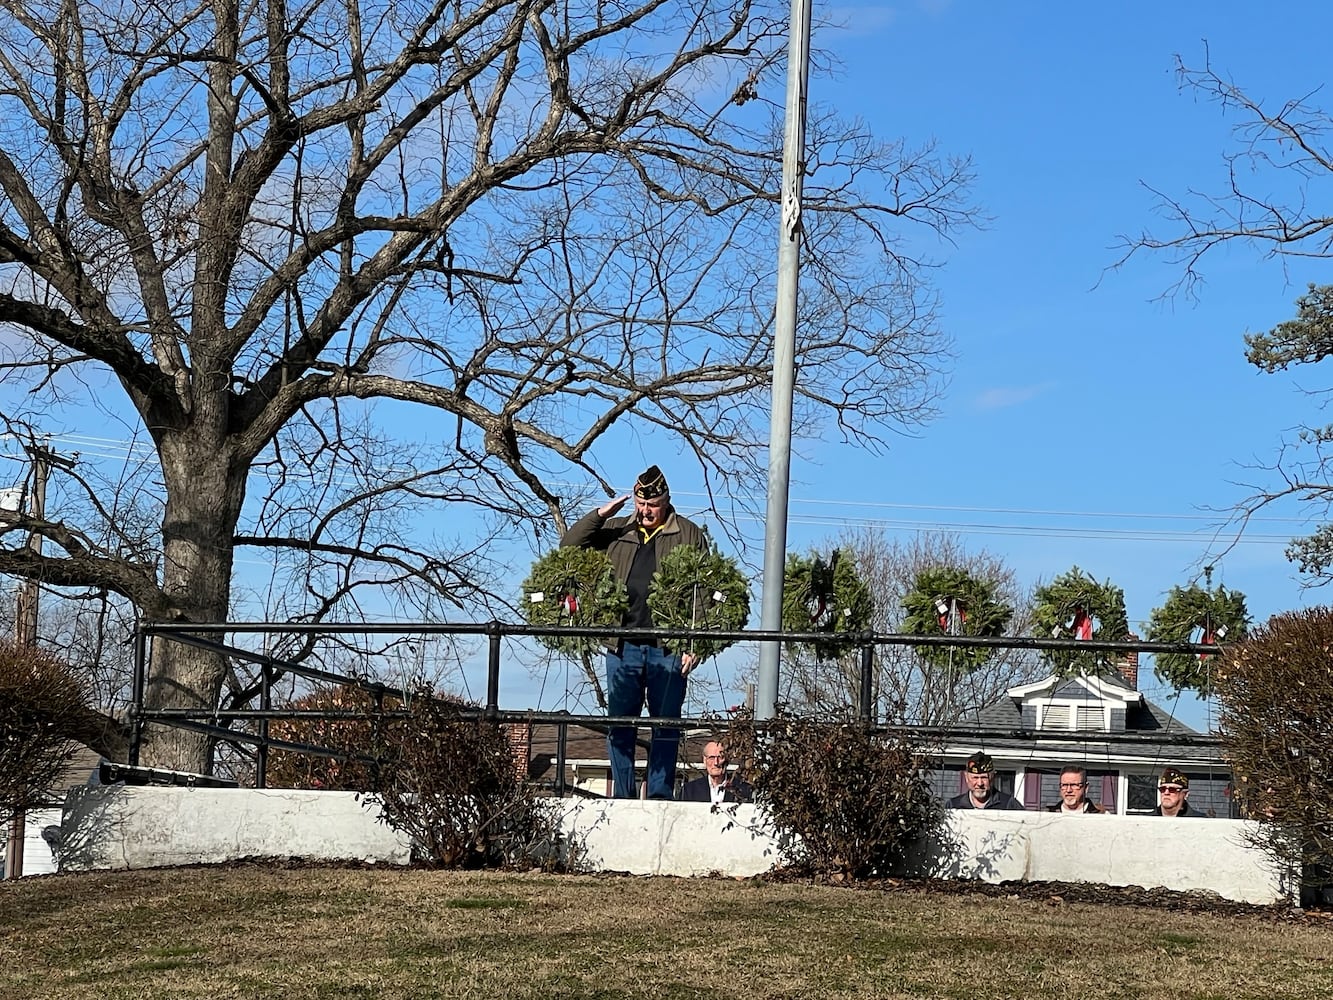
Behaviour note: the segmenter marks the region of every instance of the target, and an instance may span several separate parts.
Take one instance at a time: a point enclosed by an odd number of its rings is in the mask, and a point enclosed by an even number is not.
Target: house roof
[[[1158,766],[1164,760],[1183,766],[1215,767],[1224,763],[1219,738],[1201,733],[1176,718],[1171,711],[1145,697],[1117,673],[1099,677],[1059,678],[1053,675],[1032,684],[1018,686],[961,720],[942,750],[946,758],[961,757],[978,749],[977,743],[993,756],[1039,764],[1074,757]],[[1027,728],[1023,716],[1023,704],[1052,699],[1085,699],[1091,704],[1125,707],[1125,732],[1102,734],[1095,730],[1057,731]],[[970,743],[963,731],[972,729],[978,734]]]

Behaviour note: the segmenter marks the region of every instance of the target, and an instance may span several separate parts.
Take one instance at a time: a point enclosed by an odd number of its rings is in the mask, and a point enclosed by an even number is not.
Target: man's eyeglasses
[[[1172,785],[1160,785],[1158,789],[1160,793],[1171,793],[1178,794],[1184,790],[1181,786]]]
[[[1086,782],[1070,783],[1061,782],[1059,786],[1061,790],[1075,790],[1086,786]]]
[[[720,755],[705,755],[704,758],[705,761],[724,761],[727,759],[725,755],[718,754]]]

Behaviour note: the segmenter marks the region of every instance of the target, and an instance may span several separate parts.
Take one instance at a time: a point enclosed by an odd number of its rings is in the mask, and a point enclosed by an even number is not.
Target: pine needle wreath
[[[906,634],[926,636],[952,634],[981,637],[1001,636],[1013,616],[1014,609],[996,598],[994,585],[975,578],[962,568],[941,566],[924,569],[915,578],[913,588],[902,603],[906,614],[901,630]],[[965,647],[923,646],[916,648],[917,655],[936,668],[957,667],[969,672],[983,666],[995,653],[994,647]]]
[[[1109,583],[1100,583],[1076,567],[1036,590],[1033,618],[1034,634],[1040,637],[1075,638],[1080,623],[1090,619],[1092,624],[1090,639],[1100,641],[1124,640],[1129,633],[1123,590]],[[1042,658],[1060,675],[1107,673],[1110,669],[1107,653],[1061,649],[1041,651]]]
[[[827,563],[817,553],[806,556],[788,554],[784,575],[783,630],[791,632],[823,632],[831,635],[861,633],[871,626],[873,603],[869,589],[858,574],[854,558],[835,549]],[[851,638],[814,641],[808,644],[819,661],[834,659],[854,649],[857,642]],[[790,650],[807,644],[793,642],[787,644]]]
[[[748,583],[734,559],[693,546],[678,545],[661,558],[649,588],[648,603],[654,625],[661,628],[736,631],[743,629],[749,619],[750,603]],[[702,660],[718,654],[733,644],[735,640],[714,638],[700,633],[687,639],[665,641],[662,646],[681,652],[691,652]]]
[[[1229,591],[1220,585],[1211,591],[1195,584],[1187,588],[1172,587],[1163,606],[1152,611],[1147,638],[1154,642],[1190,642],[1198,632],[1197,641],[1203,643],[1234,642],[1245,638],[1250,623],[1244,595],[1238,591]],[[1192,689],[1206,698],[1214,693],[1210,654],[1158,653],[1154,655],[1156,676],[1177,690]]]
[[[628,607],[628,598],[624,585],[617,580],[609,557],[602,551],[586,548],[569,547],[555,549],[536,561],[522,587],[520,610],[528,624],[533,626],[620,627]],[[577,656],[595,649],[604,641],[595,637],[550,634],[536,637],[539,642],[556,652]]]

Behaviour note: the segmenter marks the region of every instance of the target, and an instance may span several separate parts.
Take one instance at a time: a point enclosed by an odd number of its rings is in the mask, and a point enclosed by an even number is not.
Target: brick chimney
[[[1138,691],[1139,651],[1127,651],[1119,662],[1119,670],[1124,678],[1134,690]],[[1131,632],[1126,638],[1136,641],[1141,637]]]
[[[516,770],[521,777],[527,777],[532,746],[532,732],[530,723],[513,723],[506,727],[506,737]]]

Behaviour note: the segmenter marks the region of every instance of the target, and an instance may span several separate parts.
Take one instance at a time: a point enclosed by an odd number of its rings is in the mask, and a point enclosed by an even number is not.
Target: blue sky
[[[972,156],[977,179],[971,193],[989,222],[983,230],[959,232],[956,245],[926,247],[937,259],[942,322],[958,355],[939,417],[873,460],[833,444],[804,444],[793,463],[789,549],[804,550],[849,526],[880,525],[905,537],[921,529],[958,531],[970,546],[1003,556],[1027,584],[1050,578],[1074,565],[1125,589],[1131,623],[1142,623],[1172,585],[1189,583],[1209,556],[1223,512],[1249,492],[1236,483],[1266,481],[1255,469],[1302,420],[1319,418],[1299,387],[1318,387],[1314,372],[1263,376],[1244,361],[1242,335],[1288,318],[1306,283],[1328,281],[1324,261],[1291,262],[1285,271],[1247,247],[1211,256],[1197,299],[1160,299],[1181,273],[1163,257],[1140,257],[1113,271],[1120,237],[1147,229],[1169,235],[1145,184],[1173,194],[1223,190],[1231,125],[1218,106],[1178,87],[1174,56],[1198,66],[1205,58],[1255,96],[1274,103],[1309,94],[1322,85],[1320,41],[1333,29],[1333,6],[1310,2],[1287,3],[1261,14],[1254,4],[1224,1],[1108,5],[923,1],[853,7],[816,4],[817,14],[844,26],[819,32],[815,45],[835,61],[835,72],[812,79],[811,100],[864,118],[879,136],[917,144],[933,137],[944,152]],[[1245,592],[1254,618],[1330,599],[1323,591],[1305,591],[1282,553],[1287,539],[1310,529],[1299,508],[1288,506],[1254,523],[1243,541],[1217,562],[1214,580]],[[679,506],[692,512],[704,503],[689,469],[647,452],[625,455],[624,486],[650,461],[667,466]],[[544,683],[511,675],[501,695],[507,708],[543,702],[565,684],[554,667]],[[1142,687],[1158,700],[1171,701],[1145,670]],[[763,548],[757,524],[746,555],[757,563]],[[1207,722],[1204,709],[1186,705],[1181,714],[1194,723]]]
[[[926,2],[815,9],[846,25],[815,40],[840,63],[834,78],[815,78],[810,99],[862,116],[881,137],[936,138],[944,151],[973,156],[977,180],[972,191],[991,223],[939,250],[943,325],[954,340],[958,357],[940,416],[867,467],[864,457],[833,446],[809,448],[793,460],[789,548],[799,549],[837,532],[837,522],[880,523],[909,536],[914,524],[962,532],[967,544],[1002,555],[1026,582],[1048,579],[1074,565],[1124,588],[1131,622],[1143,623],[1173,584],[1187,584],[1199,573],[1224,510],[1249,493],[1237,483],[1267,481],[1255,468],[1300,421],[1320,418],[1297,386],[1318,387],[1314,372],[1266,376],[1245,363],[1242,335],[1289,318],[1307,282],[1328,282],[1328,265],[1316,259],[1282,268],[1246,247],[1209,258],[1197,299],[1160,299],[1181,274],[1165,257],[1141,257],[1114,271],[1120,237],[1144,230],[1170,234],[1145,184],[1182,197],[1191,189],[1221,193],[1233,119],[1177,82],[1174,56],[1198,67],[1209,53],[1213,66],[1267,102],[1305,96],[1322,84],[1323,55],[1304,43],[1333,29],[1333,7],[1314,3],[1284,4],[1261,16],[1253,5],[1228,2],[1111,5],[961,2]],[[1305,591],[1282,553],[1288,538],[1309,529],[1301,509],[1273,508],[1216,566],[1213,580],[1244,591],[1254,618],[1329,600],[1324,591]],[[1173,700],[1145,670],[1141,686],[1160,702]],[[1193,723],[1207,722],[1207,711],[1184,702],[1180,713]]]

